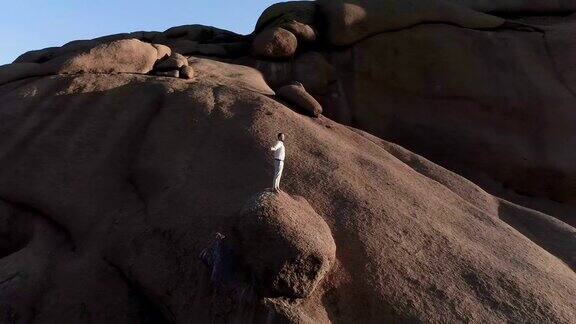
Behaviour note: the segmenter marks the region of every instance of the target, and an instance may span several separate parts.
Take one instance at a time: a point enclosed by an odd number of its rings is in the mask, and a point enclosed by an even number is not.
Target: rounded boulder
[[[92,48],[83,51],[72,53],[53,61],[47,62],[47,68],[58,74],[91,73],[139,73],[144,74],[149,72],[153,68],[158,56],[158,51],[153,45],[134,39],[123,39],[100,44]]]
[[[193,68],[189,66],[185,65],[187,66],[182,66],[179,71],[179,74],[180,78],[186,79],[190,79],[194,78],[195,74],[195,72]]]
[[[160,71],[166,71],[177,70],[184,66],[188,66],[188,61],[186,57],[178,53],[172,53],[168,58],[158,62],[157,63],[155,67],[155,70]]]
[[[330,229],[322,217],[317,214],[304,198],[298,197],[294,198],[283,192],[276,193],[265,191],[252,198],[241,210],[238,225],[238,233],[240,249],[240,253],[249,268],[254,273],[258,293],[265,297],[303,298],[309,296],[334,263],[336,248]]]
[[[289,103],[297,106],[313,117],[317,117],[322,114],[323,109],[319,102],[311,95],[308,93],[302,84],[298,82],[294,82],[293,84],[286,85],[277,90],[277,95]]]
[[[317,34],[315,30],[312,26],[305,24],[299,22],[294,20],[289,20],[291,21],[284,22],[281,27],[293,33],[299,41],[306,42],[314,42],[317,38]]]
[[[256,36],[252,44],[252,51],[255,56],[272,59],[283,59],[292,57],[295,53],[298,45],[297,37],[291,32],[283,28],[276,27],[267,29]]]

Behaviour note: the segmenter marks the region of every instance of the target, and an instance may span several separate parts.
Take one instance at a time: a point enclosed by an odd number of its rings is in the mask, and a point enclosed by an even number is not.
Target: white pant
[[[282,161],[275,160],[274,167],[274,173],[273,188],[275,189],[279,189],[280,181],[282,174],[284,166],[284,162]]]

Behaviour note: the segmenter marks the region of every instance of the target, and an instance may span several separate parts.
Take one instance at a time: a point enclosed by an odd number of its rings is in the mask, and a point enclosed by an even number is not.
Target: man
[[[278,193],[280,189],[279,187],[284,165],[285,153],[284,140],[285,136],[282,132],[277,135],[278,140],[276,144],[272,148],[271,146],[271,151],[274,151],[274,159],[275,159],[274,163],[275,169],[274,173],[273,188]]]

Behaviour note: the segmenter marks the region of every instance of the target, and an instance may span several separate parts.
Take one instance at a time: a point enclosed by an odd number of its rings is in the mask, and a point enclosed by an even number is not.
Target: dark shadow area
[[[576,229],[548,215],[516,205],[506,201],[500,200],[499,209],[499,215],[501,219],[538,245],[547,251],[565,262],[572,270],[576,271]]]

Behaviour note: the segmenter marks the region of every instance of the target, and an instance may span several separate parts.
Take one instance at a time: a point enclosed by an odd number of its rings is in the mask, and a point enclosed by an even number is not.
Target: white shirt
[[[274,150],[274,158],[283,161],[285,158],[285,149],[284,145],[282,141],[277,141],[277,142],[271,149],[273,152]]]

